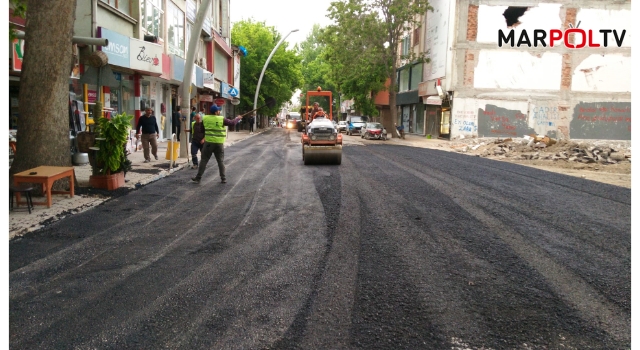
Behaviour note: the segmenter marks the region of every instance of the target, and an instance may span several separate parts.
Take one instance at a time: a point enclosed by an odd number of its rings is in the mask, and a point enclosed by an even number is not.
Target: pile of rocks
[[[527,137],[521,138],[498,139],[494,138],[474,138],[456,141],[449,146],[457,152],[468,153],[483,157],[511,157],[515,159],[563,161],[589,163],[614,164],[631,161],[631,152],[630,141],[582,141],[578,143],[573,141],[561,140],[557,141],[547,137],[539,138]]]

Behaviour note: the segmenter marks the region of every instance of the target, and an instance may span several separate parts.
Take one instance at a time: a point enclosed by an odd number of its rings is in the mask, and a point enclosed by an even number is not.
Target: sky
[[[264,21],[267,26],[273,26],[283,37],[288,34],[291,30],[298,29],[300,30],[291,34],[286,40],[291,48],[297,43],[304,41],[311,32],[314,22],[322,26],[330,25],[330,21],[326,16],[330,3],[336,0],[277,0],[273,1],[259,0],[231,0],[230,14],[232,25],[235,22],[252,18],[256,21]]]

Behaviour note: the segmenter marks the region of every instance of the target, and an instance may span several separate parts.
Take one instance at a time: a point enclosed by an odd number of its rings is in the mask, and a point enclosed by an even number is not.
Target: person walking
[[[172,113],[172,133],[175,133],[178,143],[180,140],[180,121],[181,117],[180,112],[180,106],[176,106],[176,110]]]
[[[195,119],[191,125],[191,131],[192,139],[191,143],[192,165],[192,169],[198,169],[198,160],[197,155],[199,149],[202,156],[202,150],[205,140],[205,130],[204,125],[202,121],[202,117],[199,112],[195,117]]]
[[[159,135],[159,130],[157,124],[156,117],[154,116],[150,107],[147,107],[143,116],[139,118],[138,123],[136,130],[136,138],[141,138],[141,140],[143,147],[145,162],[146,163],[150,162],[149,145],[151,145],[151,152],[155,158],[155,160],[158,160],[157,151],[157,138]]]
[[[402,124],[398,126],[397,123],[395,125],[401,139],[405,139],[404,125],[402,125]]]
[[[225,126],[234,127],[242,116],[238,116],[234,119],[228,119],[219,114],[221,109],[214,104],[210,109],[211,115],[205,115],[203,119],[204,130],[205,128],[203,147],[201,151],[201,159],[196,176],[191,179],[193,183],[200,183],[201,179],[211,155],[214,154],[218,165],[221,183],[226,183],[224,160],[224,143],[226,136]]]

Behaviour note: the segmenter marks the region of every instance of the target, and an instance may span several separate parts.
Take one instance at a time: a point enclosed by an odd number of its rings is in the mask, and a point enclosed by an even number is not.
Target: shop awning
[[[442,105],[442,100],[438,97],[440,96],[430,96],[428,97],[427,97],[424,103],[424,104],[431,105]]]

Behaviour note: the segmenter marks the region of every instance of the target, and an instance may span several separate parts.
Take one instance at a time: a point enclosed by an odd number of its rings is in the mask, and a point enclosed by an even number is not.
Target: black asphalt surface
[[[188,182],[196,170],[185,170],[10,242],[10,349],[621,349],[630,348],[631,289],[630,226],[631,190],[497,161],[454,153],[393,145],[382,141],[344,147],[341,166],[303,166],[298,132],[273,129],[226,148],[227,184],[221,184],[214,159],[199,185]]]

